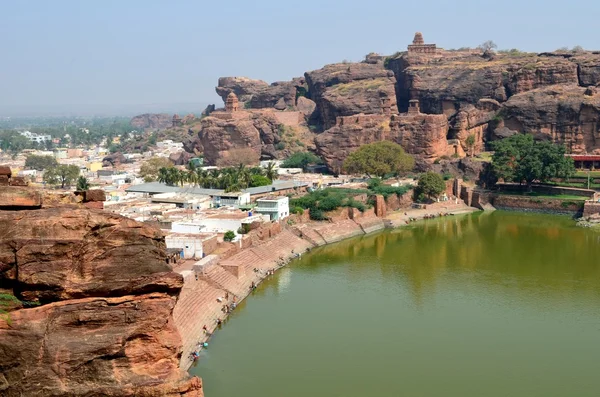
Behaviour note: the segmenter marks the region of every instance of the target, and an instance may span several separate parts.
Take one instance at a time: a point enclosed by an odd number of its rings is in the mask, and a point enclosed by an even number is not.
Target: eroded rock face
[[[358,114],[388,114],[397,113],[395,86],[396,81],[393,72],[385,69],[382,64],[356,63],[330,64],[321,69],[305,73],[311,99],[316,103],[319,117],[324,129],[329,129],[335,125],[337,117]]]
[[[277,133],[279,124],[275,118],[268,115],[248,112],[236,118],[223,119],[215,117],[207,117],[202,120],[201,127],[193,146],[204,153],[206,164],[218,166],[236,165],[240,163],[249,164],[255,164],[259,162],[264,147],[278,143],[281,139]]]
[[[0,281],[18,286],[19,293],[28,301],[48,302],[94,296],[117,296],[155,291],[174,293],[181,288],[181,276],[171,272],[165,261],[165,247],[161,233],[155,229],[117,215],[74,207],[60,207],[29,211],[0,211],[0,229],[8,233],[0,242]]]
[[[343,162],[347,155],[356,150],[362,145],[385,140],[392,141],[401,145],[407,152],[412,154],[422,161],[431,162],[439,157],[453,154],[453,148],[448,144],[447,135],[449,127],[447,118],[443,115],[429,115],[421,113],[413,114],[404,113],[397,115],[359,115],[339,117],[335,126],[315,138],[317,151],[329,168],[337,172],[341,172]]]
[[[178,368],[181,340],[172,320],[172,311],[183,282],[179,274],[173,273],[165,261],[165,243],[159,231],[120,216],[73,206],[29,211],[0,211],[0,227],[7,231],[0,239],[0,290],[15,294],[20,300],[41,305],[24,309],[21,305],[10,311],[10,323],[0,319],[0,391],[3,396],[38,395],[51,396],[202,396],[201,380],[189,376]]]
[[[522,54],[514,55],[498,54],[491,60],[475,54],[445,53],[435,56],[414,58],[404,55],[389,62],[389,66],[395,73],[399,81],[397,89],[401,110],[405,109],[409,99],[419,99],[422,111],[426,113],[445,114],[452,117],[462,105],[476,105],[481,98],[489,98],[503,102],[513,95],[549,85],[568,83],[578,84],[578,65],[570,60],[559,57],[548,57],[535,54]]]
[[[502,121],[499,128],[522,133],[532,133],[539,139],[547,139],[557,143],[565,144],[572,153],[600,153],[600,94],[586,95],[586,88],[575,85],[558,85],[534,90],[511,97],[503,106],[501,113]]]
[[[160,130],[170,128],[172,125],[172,115],[166,114],[144,114],[133,117],[130,123],[133,127],[139,130],[149,131],[152,130]]]
[[[117,152],[106,156],[102,159],[103,167],[113,167],[127,162],[127,160],[123,154],[119,152]]]
[[[269,84],[261,80],[255,80],[242,77],[220,77],[216,88],[216,92],[225,102],[227,97],[231,92],[235,93],[242,107],[249,109],[253,109],[274,108],[280,110],[295,107],[297,89],[305,86],[305,82],[303,78],[295,78],[291,81],[276,82]]]

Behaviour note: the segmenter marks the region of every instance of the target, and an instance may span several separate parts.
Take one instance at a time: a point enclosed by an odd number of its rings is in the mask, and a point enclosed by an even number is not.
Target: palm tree
[[[267,164],[267,166],[265,172],[265,176],[272,181],[276,180],[278,176],[278,174],[275,168],[275,163],[271,161]]]
[[[167,183],[168,185],[169,179],[169,175],[168,168],[164,167],[161,167],[158,172],[158,176],[157,178],[160,183]]]

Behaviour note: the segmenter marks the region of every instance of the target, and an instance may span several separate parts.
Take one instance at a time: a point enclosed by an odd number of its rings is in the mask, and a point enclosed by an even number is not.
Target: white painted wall
[[[183,249],[184,253],[184,258],[188,259],[193,258],[197,259],[201,259],[203,254],[202,239],[188,236],[169,235],[165,239],[166,244],[167,248],[174,248]]]

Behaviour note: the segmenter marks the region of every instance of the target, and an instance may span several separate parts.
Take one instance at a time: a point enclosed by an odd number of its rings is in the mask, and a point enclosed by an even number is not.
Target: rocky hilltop
[[[203,396],[199,378],[191,378],[178,367],[181,350],[181,339],[172,319],[172,312],[183,284],[182,276],[172,271],[166,260],[164,239],[158,230],[123,217],[73,204],[47,208],[37,193],[26,194],[26,188],[5,186],[0,207],[0,290],[4,309],[9,311],[0,318],[0,395],[5,396],[40,395],[55,396]]]
[[[244,77],[221,77],[215,90],[223,98],[224,108],[212,107],[203,113],[203,118],[187,128],[186,149],[191,153],[203,152],[210,165],[228,164],[234,161],[253,163],[261,159],[283,158],[295,151],[315,150],[332,170],[338,171],[347,154],[364,144],[384,139],[395,141],[417,157],[417,162],[423,169],[440,159],[463,157],[485,150],[489,142],[517,133],[531,133],[540,139],[548,139],[565,144],[572,153],[600,153],[600,118],[598,86],[600,82],[600,52],[584,51],[571,52],[527,53],[515,50],[496,52],[477,49],[445,50],[426,43],[419,32],[406,50],[387,57],[369,53],[362,62],[346,62],[328,65],[286,82],[269,83]],[[467,146],[467,137],[475,136],[475,146]]]

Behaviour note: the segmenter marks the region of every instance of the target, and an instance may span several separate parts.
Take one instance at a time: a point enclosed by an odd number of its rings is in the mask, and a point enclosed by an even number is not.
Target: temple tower
[[[234,112],[239,110],[239,102],[237,96],[232,92],[230,93],[229,93],[226,99],[226,103],[225,105],[226,111],[230,112]]]

